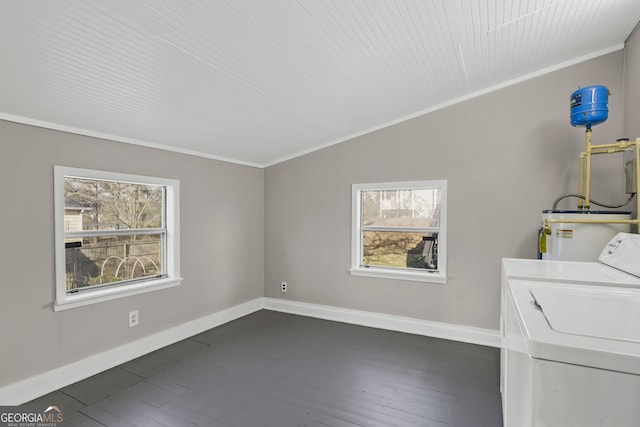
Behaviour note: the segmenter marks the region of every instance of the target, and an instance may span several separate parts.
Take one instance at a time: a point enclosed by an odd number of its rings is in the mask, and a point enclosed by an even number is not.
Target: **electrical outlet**
[[[129,327],[133,327],[138,325],[139,323],[139,315],[138,310],[133,311],[129,312],[129,318],[128,316],[129,322]]]
[[[288,286],[287,282],[283,281],[282,283],[281,281],[281,290],[284,294],[285,293],[288,291]]]

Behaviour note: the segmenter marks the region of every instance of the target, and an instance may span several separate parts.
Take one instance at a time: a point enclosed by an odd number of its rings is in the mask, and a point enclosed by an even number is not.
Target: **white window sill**
[[[389,279],[393,279],[411,281],[415,281],[446,284],[446,276],[441,274],[418,271],[402,271],[398,270],[375,268],[372,267],[368,268],[351,268],[350,271],[351,275],[372,277]]]
[[[74,294],[66,294],[64,300],[55,302],[53,307],[55,311],[60,311],[102,302],[134,295],[177,286],[181,284],[182,278],[163,278],[161,279],[147,281],[120,287],[115,287],[99,289],[92,291],[81,292]]]

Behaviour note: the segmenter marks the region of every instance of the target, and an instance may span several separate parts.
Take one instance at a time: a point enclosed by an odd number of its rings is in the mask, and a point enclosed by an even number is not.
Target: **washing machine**
[[[504,385],[504,427],[640,427],[640,289],[634,288],[523,280],[509,280],[507,287],[507,304],[505,326],[505,344],[506,375]]]
[[[639,348],[637,333],[640,329],[640,307],[637,300],[640,286],[640,236],[621,232],[604,247],[598,262],[584,262],[517,259],[503,259],[500,326],[502,340],[500,386],[502,394],[504,425],[508,427],[537,426],[640,426],[636,410],[629,406],[629,399],[640,406],[640,392],[638,388]]]
[[[593,369],[600,374],[612,372],[622,373],[619,368],[613,370],[598,368],[588,364],[580,365],[576,359],[572,362],[554,360],[551,354],[542,355],[529,349],[540,349],[539,342],[526,333],[533,326],[525,326],[523,314],[514,307],[531,307],[532,296],[526,304],[515,305],[515,294],[511,287],[522,287],[521,282],[526,282],[529,289],[536,286],[559,289],[567,285],[575,291],[592,289],[597,291],[594,295],[600,296],[602,304],[596,308],[592,305],[583,305],[581,309],[583,314],[587,309],[602,313],[606,307],[618,313],[627,313],[630,319],[622,319],[616,314],[604,318],[614,321],[615,329],[630,325],[640,331],[639,315],[632,311],[619,310],[608,303],[618,294],[619,304],[637,308],[628,298],[619,298],[625,290],[640,291],[640,238],[638,234],[618,233],[602,250],[598,262],[516,259],[504,258],[502,264],[500,330],[502,341],[500,356],[500,386],[505,426],[550,426],[563,424],[543,423],[534,420],[540,413],[540,397],[533,392],[540,387],[526,388],[533,386],[527,379],[555,376],[555,368],[564,367],[578,375],[586,369]],[[602,357],[606,352],[592,353],[575,343],[574,355],[596,354],[595,358]],[[573,332],[555,332],[561,337],[559,347],[563,348],[572,341],[564,338],[575,336]],[[559,310],[554,306],[554,313],[561,311],[572,313],[570,306],[580,299],[570,298],[565,309]],[[601,336],[588,341],[593,347],[606,342],[607,337]],[[610,414],[609,419],[602,420],[598,426],[621,425],[623,421],[611,424],[614,416]],[[522,366],[526,366],[532,372],[523,376]],[[635,400],[640,404],[640,394],[635,389]],[[566,405],[564,410],[571,414],[572,405]],[[615,342],[621,340],[614,334],[611,338]],[[623,375],[637,375],[632,372],[622,372]],[[554,300],[546,295],[542,290],[543,298]],[[622,398],[631,391],[622,392]],[[626,337],[623,342],[633,342]],[[561,296],[557,301],[566,301]],[[532,313],[540,316],[540,311]],[[552,330],[548,323],[546,328]],[[584,325],[595,325],[591,322]],[[593,319],[599,318],[594,314]],[[614,375],[607,378],[619,377]]]

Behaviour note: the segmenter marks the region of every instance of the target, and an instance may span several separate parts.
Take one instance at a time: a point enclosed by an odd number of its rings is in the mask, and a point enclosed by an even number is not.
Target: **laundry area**
[[[579,89],[571,95],[570,112],[571,126],[585,127],[585,151],[579,154],[579,192],[560,196],[554,203],[553,209],[543,211],[538,237],[539,260],[502,259],[501,314],[501,367],[500,384],[502,396],[504,426],[509,427],[579,427],[631,427],[640,425],[640,274],[640,235],[636,234],[640,204],[637,195],[639,181],[637,171],[640,138],[633,141],[623,137],[612,143],[591,144],[592,127],[607,120],[607,87],[593,86]],[[591,197],[591,156],[621,153],[627,200],[615,206],[594,201]],[[565,198],[578,198],[577,210],[557,210],[558,202]],[[636,201],[635,213],[617,210],[627,208],[632,200]],[[592,204],[609,210],[591,210]]]

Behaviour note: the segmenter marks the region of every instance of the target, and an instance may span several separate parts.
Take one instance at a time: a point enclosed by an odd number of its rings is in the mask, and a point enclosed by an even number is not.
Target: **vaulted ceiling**
[[[640,19],[640,0],[139,0],[3,0],[0,4],[0,118],[257,166],[273,164],[371,131],[520,79],[619,49]]]

